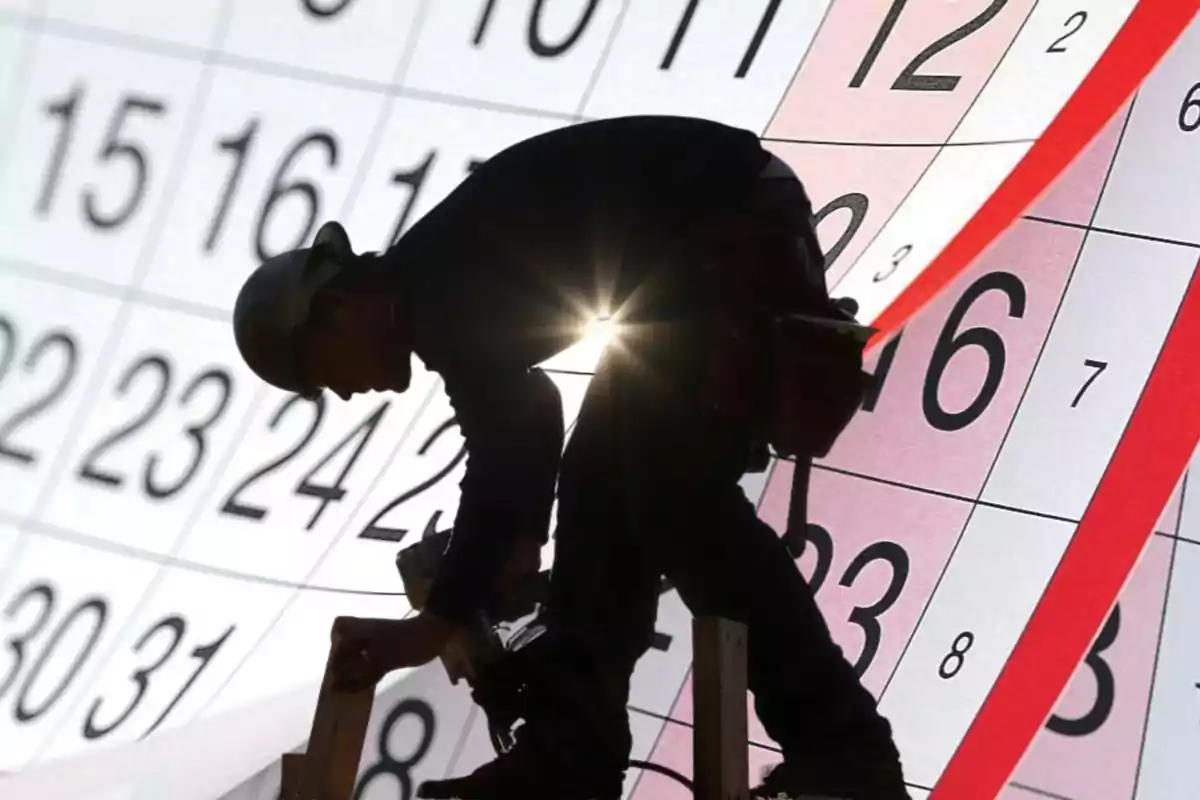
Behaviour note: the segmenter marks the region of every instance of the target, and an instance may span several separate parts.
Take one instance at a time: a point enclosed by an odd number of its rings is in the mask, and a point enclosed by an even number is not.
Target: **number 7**
[[[1089,377],[1077,394],[1071,404],[1071,408],[1075,408],[1088,388],[1103,371],[1107,366],[1107,362],[1086,359],[1084,363],[1086,367],[1093,367],[1096,371],[1093,375]]]

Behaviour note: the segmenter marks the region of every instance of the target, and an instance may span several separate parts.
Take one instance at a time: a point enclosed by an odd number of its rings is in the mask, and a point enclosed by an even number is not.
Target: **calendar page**
[[[1199,789],[1200,648],[1189,634],[1200,620],[1200,524],[1181,477],[1200,428],[1188,401],[1198,390],[1187,356],[1200,346],[1192,282],[1197,255],[1194,155],[1200,123],[1200,37],[1194,0],[393,0],[0,1],[0,386],[0,795],[6,798],[274,800],[280,754],[304,748],[335,616],[401,617],[408,613],[393,556],[425,528],[452,522],[467,455],[438,375],[417,366],[409,392],[309,401],[266,387],[238,358],[229,316],[240,282],[264,257],[308,243],[323,220],[342,220],[357,248],[384,250],[493,153],[537,133],[592,119],[647,113],[700,116],[752,130],[803,179],[813,201],[832,294],[857,299],[861,318],[885,331],[868,362],[880,385],[812,479],[808,528],[786,531],[793,470],[785,460],[744,482],[764,518],[788,540],[836,636],[895,729],[913,797],[1192,798]],[[408,799],[419,780],[468,771],[493,756],[481,713],[436,663],[380,684],[355,800]],[[690,614],[674,592],[660,599],[658,644],[639,663],[630,705],[636,757],[691,774]],[[587,341],[547,362],[573,422],[600,350]],[[625,797],[683,799],[691,793],[660,774],[630,770]],[[751,718],[751,778],[780,755]]]

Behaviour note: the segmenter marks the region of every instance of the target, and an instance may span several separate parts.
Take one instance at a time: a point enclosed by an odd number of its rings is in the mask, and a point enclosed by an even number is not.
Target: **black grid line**
[[[806,63],[813,50],[813,44],[820,40],[821,33],[829,19],[835,3],[831,0],[825,6],[821,19],[816,26],[808,43],[803,52],[791,77],[778,98],[774,109],[767,117],[763,125],[763,129],[760,133],[760,139],[765,139],[765,133],[778,118],[781,110],[791,95],[793,87],[800,76]],[[781,140],[771,139],[768,141],[785,141]]]
[[[1023,219],[1053,226],[1076,229],[1091,233],[1097,233],[1143,241],[1174,245],[1192,249],[1200,249],[1200,242],[1195,242],[1152,235],[1087,224],[1057,220],[1031,214],[1026,214]]]
[[[1030,785],[1019,783],[1014,781],[1009,784],[1011,786],[1051,800],[1077,800],[1068,796],[1054,793],[1034,787]]]
[[[1052,335],[1059,311],[1070,289],[1071,282],[1086,244],[1086,234],[1077,249],[1073,263],[1054,313],[1047,327],[1042,343],[1021,394],[1014,408],[1004,432],[994,452],[991,465],[980,484],[976,500],[982,497],[992,473],[1003,450],[1022,405],[1037,373],[1037,367]],[[973,505],[952,547],[940,574],[929,594],[913,628],[878,696],[879,703],[883,700],[937,595],[938,590],[949,571],[955,554],[960,547],[973,518],[977,506]],[[1092,212],[1093,220],[1109,176],[1118,157],[1121,141],[1132,117],[1133,101],[1131,101],[1118,141],[1109,163],[1106,175]]]
[[[592,96],[610,56],[629,9],[631,0],[622,0],[622,4],[592,72],[572,115],[575,120],[581,121],[585,119],[584,111]]]
[[[102,537],[70,530],[65,527],[39,521],[27,524],[27,528],[38,538],[51,539],[151,564],[250,583],[309,591],[351,595],[406,596],[402,590],[394,592],[350,589],[273,578],[248,572],[211,565],[125,544]],[[16,515],[0,512],[0,520],[11,522],[17,519]],[[147,596],[153,591],[154,587],[151,583],[142,595]],[[136,612],[131,612],[128,616],[131,620]]]
[[[1159,661],[1161,656],[1163,639],[1166,631],[1166,624],[1170,603],[1171,591],[1180,539],[1175,537],[1172,546],[1163,598],[1163,606],[1160,616],[1158,634],[1155,641],[1155,653],[1150,675],[1150,682],[1143,721],[1131,797],[1136,799],[1141,779],[1157,684]],[[1176,521],[1176,531],[1182,530],[1182,519],[1187,497],[1189,476],[1184,478]]]

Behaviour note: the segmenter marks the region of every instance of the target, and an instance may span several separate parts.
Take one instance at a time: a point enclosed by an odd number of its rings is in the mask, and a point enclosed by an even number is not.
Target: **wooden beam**
[[[350,800],[354,789],[367,727],[373,705],[375,685],[357,692],[335,691],[333,687],[333,658],[340,640],[336,619],[331,632],[331,644],[324,676],[318,697],[306,753],[284,755],[283,789],[297,793],[294,798],[284,795],[289,800]]]
[[[693,618],[693,763],[696,800],[749,800],[747,682],[746,659],[747,633],[745,625],[723,618],[707,616]]]

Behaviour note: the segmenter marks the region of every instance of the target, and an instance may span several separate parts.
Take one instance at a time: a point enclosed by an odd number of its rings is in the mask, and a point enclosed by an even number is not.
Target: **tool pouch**
[[[770,328],[771,378],[774,396],[767,423],[767,440],[778,455],[785,457],[825,457],[858,410],[872,377],[862,369],[864,344],[869,330],[848,322],[810,318],[796,315],[776,318]]]

